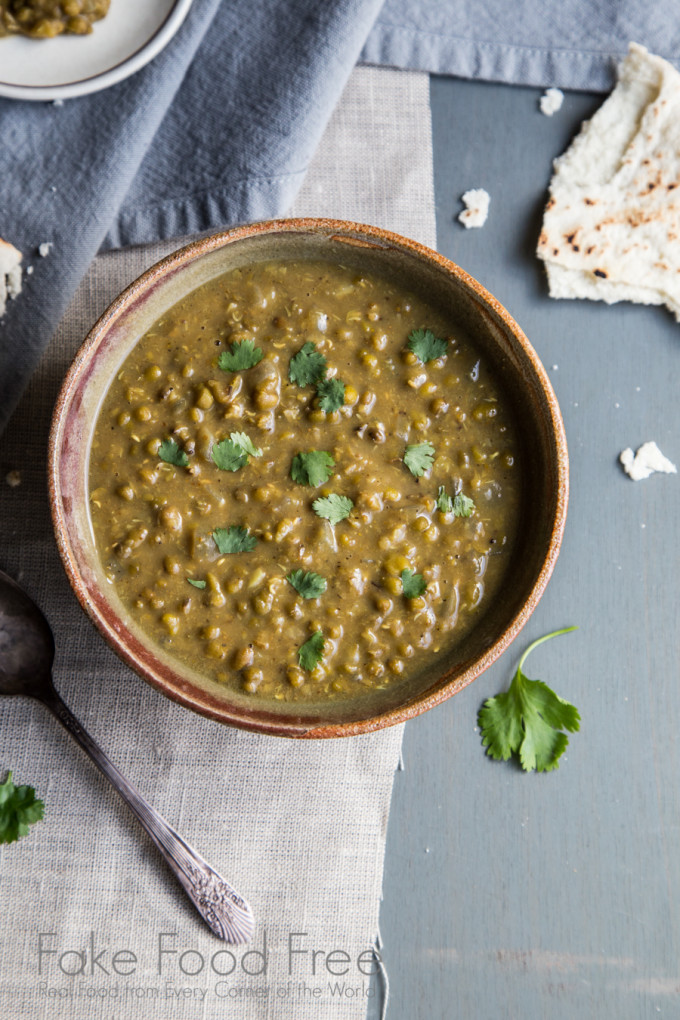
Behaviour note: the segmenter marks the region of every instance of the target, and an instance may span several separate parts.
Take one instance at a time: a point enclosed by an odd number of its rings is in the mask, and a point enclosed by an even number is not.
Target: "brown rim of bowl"
[[[151,685],[176,702],[214,720],[258,733],[299,738],[333,738],[367,733],[408,720],[437,705],[465,687],[496,660],[524,627],[545,589],[557,559],[565,526],[568,498],[568,457],[566,439],[558,403],[545,369],[525,334],[505,309],[481,284],[450,260],[415,241],[378,227],[331,219],[299,218],[265,221],[237,227],[195,241],[160,260],[126,288],[97,320],[82,344],[64,380],[55,405],[49,439],[48,460],[49,499],[58,548],[68,579],[83,609],[120,658]],[[148,648],[133,638],[121,639],[118,617],[97,591],[88,589],[79,570],[66,523],[60,454],[73,400],[86,372],[88,357],[104,332],[160,279],[172,274],[191,261],[233,242],[261,235],[311,232],[326,235],[329,239],[371,248],[395,247],[441,268],[470,291],[495,314],[522,349],[538,381],[549,412],[550,441],[554,451],[557,490],[547,552],[526,600],[490,648],[467,668],[434,690],[418,693],[402,705],[366,719],[318,725],[311,721],[286,719],[271,712],[259,712],[256,705],[247,714],[236,706],[225,705],[205,691],[191,684],[156,660],[155,674],[139,657],[143,650],[148,658]]]

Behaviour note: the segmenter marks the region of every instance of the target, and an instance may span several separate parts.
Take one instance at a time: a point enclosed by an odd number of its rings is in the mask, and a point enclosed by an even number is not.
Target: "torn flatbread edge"
[[[0,318],[5,314],[7,300],[15,297],[21,292],[22,282],[21,264],[22,254],[11,244],[0,238]]]
[[[587,298],[611,304],[626,300],[641,304],[666,305],[680,322],[680,259],[676,254],[680,237],[680,206],[673,201],[680,174],[680,131],[676,133],[672,156],[654,163],[644,146],[649,146],[659,125],[680,121],[680,73],[664,59],[649,54],[645,48],[633,42],[620,70],[619,84],[556,162],[537,252],[546,267],[551,298]],[[667,164],[674,169],[663,184]],[[593,211],[598,204],[605,212],[599,215]]]

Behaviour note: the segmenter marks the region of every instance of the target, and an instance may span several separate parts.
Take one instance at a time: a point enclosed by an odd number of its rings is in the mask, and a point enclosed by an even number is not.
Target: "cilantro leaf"
[[[447,494],[444,487],[440,486],[438,492],[436,503],[438,509],[443,513],[452,513],[457,517],[469,517],[475,508],[475,504],[473,500],[461,492],[457,493],[453,498]]]
[[[487,755],[497,760],[506,760],[514,753],[518,753],[523,770],[549,771],[558,767],[558,760],[568,744],[568,738],[563,730],[574,732],[579,729],[580,715],[575,706],[557,696],[545,683],[528,679],[522,671],[523,664],[531,651],[538,645],[551,638],[573,631],[576,627],[569,627],[548,634],[531,643],[522,656],[508,691],[485,701],[478,715],[478,721]]]
[[[332,475],[335,462],[330,454],[324,451],[311,450],[299,453],[294,456],[291,466],[291,477],[295,482],[316,487],[327,482]]]
[[[326,591],[327,583],[325,578],[320,575],[313,572],[305,572],[301,568],[287,575],[286,579],[302,598],[307,599],[318,598]]]
[[[244,433],[233,432],[228,439],[223,440],[213,446],[211,455],[214,463],[222,470],[235,472],[247,464],[249,456],[258,457],[262,455],[262,450],[256,448],[249,437]]]
[[[315,631],[312,635],[300,648],[298,652],[299,664],[301,668],[310,671],[322,660],[325,641],[322,631]]]
[[[179,446],[175,440],[169,439],[163,441],[158,450],[158,457],[165,462],[181,467],[187,467],[189,462],[188,455]]]
[[[326,497],[320,497],[313,501],[312,506],[314,511],[318,516],[329,520],[333,526],[348,517],[354,506],[353,501],[348,497],[332,493]]]
[[[255,546],[257,542],[257,538],[251,534],[246,527],[232,525],[227,528],[217,528],[213,533],[213,538],[220,554],[231,554],[251,551]]]
[[[248,339],[241,341],[236,341],[231,344],[231,351],[223,351],[218,358],[218,365],[221,370],[233,372],[242,371],[253,367],[259,363],[263,356],[263,350],[255,345],[253,340]]]
[[[321,352],[317,351],[314,343],[306,342],[303,346],[290,360],[288,377],[291,382],[301,386],[317,383],[323,379],[327,366],[327,360]]]
[[[333,378],[320,381],[317,386],[317,395],[320,409],[328,413],[338,410],[344,404],[345,392],[345,384],[337,378]]]
[[[206,580],[195,579],[191,578],[185,578],[190,584],[198,589],[205,589],[207,584]]]
[[[10,771],[4,783],[0,784],[0,844],[11,843],[28,834],[30,825],[44,818],[44,802],[36,798],[34,788],[26,785],[16,786],[11,780],[12,773]]]
[[[437,337],[430,329],[420,329],[412,331],[409,335],[407,346],[423,364],[436,359],[446,354],[448,345],[448,340]]]
[[[403,458],[404,463],[415,477],[419,477],[431,469],[435,453],[435,449],[429,440],[419,444],[415,444],[407,446]]]
[[[404,596],[408,599],[412,599],[421,596],[426,590],[427,584],[422,575],[415,573],[409,569],[404,569],[401,574],[401,577]]]

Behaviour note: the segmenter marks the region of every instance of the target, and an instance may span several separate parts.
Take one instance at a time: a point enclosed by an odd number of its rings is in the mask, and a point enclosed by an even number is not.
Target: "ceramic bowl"
[[[559,407],[544,368],[521,329],[491,294],[455,264],[412,240],[372,227],[339,221],[300,219],[268,222],[245,226],[196,241],[159,262],[133,283],[112,304],[90,331],[65,379],[54,411],[49,450],[50,497],[57,542],[66,571],[81,605],[119,656],[150,684],[179,703],[220,722],[269,734],[308,738],[348,736],[399,723],[438,704],[466,686],[498,657],[524,626],[540,598],[556,562],[565,523],[568,489],[568,456]],[[515,410],[520,432],[524,489],[521,531],[502,587],[472,631],[440,664],[407,682],[336,704],[262,704],[251,696],[211,682],[168,656],[136,627],[106,581],[95,547],[88,511],[88,459],[94,425],[108,385],[136,341],[171,306],[199,285],[243,263],[276,258],[310,258],[334,261],[393,278],[459,323],[473,338],[496,371]]]

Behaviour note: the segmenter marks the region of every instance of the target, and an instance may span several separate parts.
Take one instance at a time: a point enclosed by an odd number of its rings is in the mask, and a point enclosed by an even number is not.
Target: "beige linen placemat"
[[[258,924],[253,946],[212,957],[223,948],[195,913],[132,816],[75,745],[42,707],[20,698],[0,703],[0,769],[13,768],[15,781],[33,783],[46,802],[46,818],[22,842],[0,848],[0,1016],[9,1020],[117,1020],[152,1017],[162,1020],[362,1019],[366,1014],[370,950],[377,930],[386,830],[393,775],[400,753],[402,728],[340,741],[296,742],[235,731],[189,713],[146,686],[117,660],[83,616],[65,580],[51,534],[44,476],[49,415],[62,376],[91,323],[123,286],[175,245],[165,243],[98,257],[80,288],[39,371],[3,439],[0,451],[0,566],[22,581],[45,610],[57,637],[56,683],[67,702],[122,770],[183,835],[251,902]],[[363,68],[354,71],[292,212],[364,220],[404,233],[435,246],[428,79],[424,75]],[[348,971],[325,962],[333,949],[350,954]],[[4,479],[9,470],[19,470],[22,484],[12,488]]]

